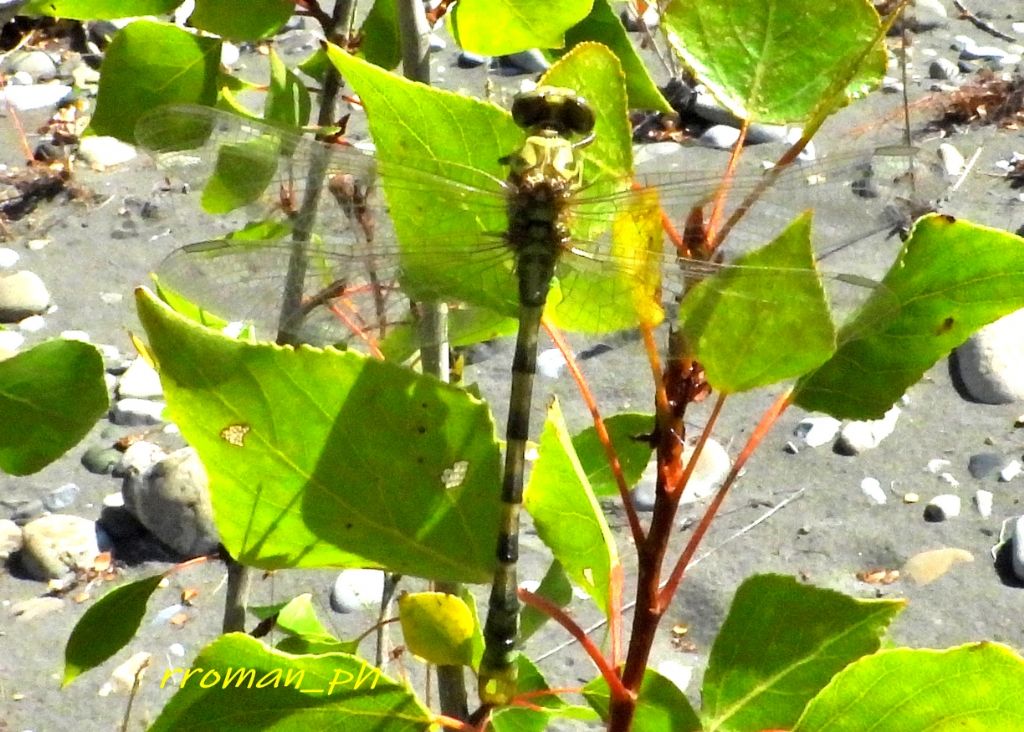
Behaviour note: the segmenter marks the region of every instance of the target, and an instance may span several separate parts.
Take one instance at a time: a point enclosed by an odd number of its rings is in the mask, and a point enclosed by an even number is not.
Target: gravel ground
[[[910,391],[894,434],[878,448],[852,458],[823,447],[791,454],[784,449],[801,412],[788,413],[748,467],[703,547],[711,552],[692,569],[664,622],[653,657],[655,663],[670,659],[694,668],[698,677],[737,584],[752,573],[778,571],[863,597],[903,597],[910,603],[891,629],[895,642],[918,647],[942,647],[985,638],[1024,648],[1023,589],[997,568],[990,555],[1004,519],[1019,515],[1024,477],[1008,483],[974,479],[967,472],[969,456],[986,451],[1021,460],[1024,438],[1015,423],[1024,405],[985,405],[969,401],[957,390],[948,361],[941,361]],[[138,650],[153,653],[153,665],[136,699],[130,729],[140,729],[155,717],[173,690],[159,684],[164,668],[181,666],[218,631],[224,588],[222,567],[206,565],[176,577],[150,603],[154,611],[173,605],[184,587],[199,589],[199,596],[182,626],[147,619],[129,647],[64,691],[58,691],[64,641],[91,601],[78,604],[66,598],[55,611],[31,620],[13,618],[9,605],[45,594],[44,584],[25,578],[15,565],[0,573],[0,730],[59,730],[71,723],[84,730],[116,729],[124,712],[126,695],[99,696],[98,690],[113,668]],[[23,255],[18,266],[42,275],[59,308],[30,342],[76,328],[131,354],[129,332],[140,330],[132,310],[131,291],[173,247],[205,237],[199,231],[176,227],[172,236],[159,236],[175,218],[146,219],[140,215],[142,203],[156,198],[157,173],[143,160],[103,174],[80,168],[74,184],[98,194],[106,203],[58,202],[45,205],[14,229],[25,236],[7,244]],[[103,422],[77,447],[38,474],[23,478],[0,477],[2,500],[34,499],[67,482],[77,483],[82,492],[68,512],[95,519],[104,496],[119,489],[117,480],[87,472],[79,463],[84,448],[124,433]],[[968,217],[991,215],[1004,224],[1008,210],[1024,224],[1022,209],[992,208],[992,199],[1009,200],[1013,195],[1006,183],[986,177],[992,162],[1024,147],[1019,131],[978,128],[954,140],[965,153],[984,144],[977,170],[953,200],[953,211]],[[649,384],[622,378],[638,372],[639,347],[628,343],[583,364],[606,413],[648,409]],[[252,603],[267,604],[308,590],[337,635],[348,638],[371,621],[370,615],[340,617],[327,603],[333,571],[282,573],[256,580]],[[903,578],[891,585],[869,585],[854,578],[857,571],[900,568],[913,554],[942,547],[962,547],[975,557],[927,586]],[[842,114],[817,140],[820,151],[846,148],[854,131],[873,129],[858,144],[898,140],[893,131],[875,126],[895,108],[896,95],[878,94]],[[734,398],[714,435],[735,453],[774,394],[766,391]],[[927,48],[955,61],[950,38],[963,32],[983,43],[998,43],[963,21],[951,20],[917,37],[919,60]],[[853,248],[829,267],[882,272],[897,246],[878,238]],[[900,498],[910,491],[924,498],[952,491],[963,498],[963,515],[944,522],[925,522],[922,503],[905,505]],[[576,683],[594,674],[577,649],[567,648],[542,665],[556,683]],[[575,430],[588,424],[569,379],[542,380],[537,402],[553,392],[560,396]],[[500,351],[470,373],[499,405],[507,354]],[[544,565],[535,537],[525,536],[524,577],[538,577]],[[872,505],[859,490],[863,478],[875,477],[889,496],[887,505]],[[994,492],[993,516],[983,519],[970,503],[979,487]],[[5,163],[20,162],[9,125],[1,125],[0,144]],[[141,560],[124,570],[126,580],[166,569],[167,563]],[[925,469],[932,459],[944,459],[960,486],[952,487]],[[446,83],[482,93],[481,75],[466,71]],[[531,641],[537,655],[565,639],[555,628]],[[627,566],[631,570],[621,513],[611,511]],[[454,50],[438,52],[434,62],[454,69]],[[673,641],[672,626],[688,626],[685,648]],[[38,251],[26,248],[26,240],[46,237],[51,243]],[[103,303],[100,293],[121,293],[121,303]],[[791,498],[792,502],[755,525],[770,509]],[[40,117],[25,114],[26,129],[34,129]],[[683,516],[699,516],[692,505]]]

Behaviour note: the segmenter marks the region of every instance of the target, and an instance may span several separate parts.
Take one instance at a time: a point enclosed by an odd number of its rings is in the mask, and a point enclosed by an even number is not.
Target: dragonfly
[[[681,221],[683,214],[712,201],[719,177],[659,173],[619,180],[587,179],[586,150],[593,137],[594,116],[584,99],[565,89],[542,88],[516,98],[512,118],[524,130],[525,142],[502,159],[508,175],[504,179],[466,166],[386,162],[355,148],[329,144],[210,108],[183,106],[161,108],[141,119],[136,137],[162,167],[201,190],[202,204],[230,234],[177,249],[156,270],[159,284],[201,306],[214,322],[260,324],[281,343],[333,343],[379,355],[408,354],[414,313],[409,301],[452,301],[459,337],[471,341],[515,331],[500,528],[480,676],[481,701],[501,705],[514,695],[519,608],[517,589],[518,532],[540,324],[544,315],[608,332],[656,324],[688,284],[731,265],[684,257],[660,245],[661,213]],[[820,195],[847,208],[864,201],[852,181],[862,176],[873,155],[863,154],[782,174],[773,189],[785,198],[818,179],[829,178]],[[418,247],[402,247],[387,208],[395,192],[427,197],[436,218],[472,211],[470,231],[433,240],[424,221]],[[780,278],[818,276],[809,270],[764,271],[764,276]],[[738,196],[757,185],[757,176],[734,180],[731,191]],[[325,187],[324,202],[306,194],[313,185]]]

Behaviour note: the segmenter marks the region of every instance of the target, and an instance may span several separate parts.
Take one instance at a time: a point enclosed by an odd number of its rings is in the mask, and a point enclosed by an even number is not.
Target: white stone
[[[172,453],[141,474],[131,473],[126,476],[122,488],[126,507],[154,536],[184,557],[192,557],[215,552],[219,539],[214,523],[206,472],[193,448],[185,447]]]
[[[926,520],[937,522],[958,516],[961,511],[961,500],[959,496],[952,494],[941,494],[932,498],[926,506],[924,513]]]
[[[1024,470],[1020,461],[1016,460],[1012,460],[1000,471],[999,480],[1003,482],[1009,482],[1021,474]]]
[[[134,398],[118,399],[111,410],[110,420],[115,424],[123,426],[145,426],[158,424],[163,421],[163,413],[165,406],[163,402]]]
[[[41,596],[31,598],[12,604],[9,610],[11,614],[18,622],[28,622],[62,609],[65,601],[55,596]]]
[[[118,380],[118,394],[119,398],[156,399],[162,398],[163,392],[159,376],[155,369],[143,358],[135,358]]]
[[[100,551],[100,541],[95,522],[80,517],[61,514],[49,514],[33,520],[23,527],[24,544],[19,555],[23,567],[30,576],[41,580],[58,579],[71,570],[89,568]]]
[[[1024,582],[1024,516],[1020,516],[1014,522],[1014,526],[1010,537],[1011,547],[1011,562],[1013,571],[1017,578]]]
[[[114,476],[124,476],[134,473],[138,474],[143,473],[150,469],[153,465],[167,457],[167,453],[159,446],[145,440],[135,441],[125,449],[121,460],[114,471]]]
[[[83,137],[79,144],[78,155],[95,170],[101,170],[133,161],[137,156],[135,147],[110,136],[94,136]]]
[[[26,245],[30,251],[39,251],[47,247],[51,243],[51,239],[40,238],[29,240]]]
[[[226,67],[230,68],[236,65],[240,58],[240,48],[236,45],[227,41],[223,41],[221,45],[221,63]]]
[[[960,176],[964,169],[966,162],[964,157],[955,146],[949,143],[943,143],[939,145],[937,153],[944,172],[947,177],[956,178]]]
[[[16,322],[32,315],[44,313],[50,307],[51,297],[41,278],[33,272],[27,271],[21,271],[0,277],[0,322]]]
[[[710,496],[722,483],[727,476],[732,466],[731,460],[725,448],[714,439],[708,439],[703,448],[694,470],[680,500],[684,503],[689,503]],[[684,465],[688,463],[694,451],[694,446],[688,443],[684,446],[683,457]]]
[[[876,505],[884,505],[887,501],[887,496],[879,481],[875,478],[871,477],[866,477],[861,481],[860,486],[861,491],[870,501]]]
[[[916,503],[920,501],[920,495],[914,492],[909,492],[904,494],[902,501],[907,504],[912,504]]]
[[[62,84],[33,84],[29,85],[8,86],[0,90],[0,108],[10,106],[19,111],[26,111],[54,106],[70,94],[72,90],[70,86]]]
[[[0,269],[7,269],[13,267],[18,261],[20,257],[17,251],[6,247],[0,247]]]
[[[134,654],[115,668],[108,679],[99,689],[98,696],[106,697],[113,693],[130,694],[136,683],[136,679],[143,678],[152,658],[151,654],[143,650]]]
[[[87,332],[80,330],[64,330],[59,335],[60,338],[67,340],[73,340],[87,343],[91,343],[91,337]]]
[[[956,352],[959,374],[964,386],[972,398],[987,404],[1004,404],[1024,400],[1024,310],[1019,310],[1000,319],[983,328],[969,338]]]
[[[14,521],[5,518],[0,520],[0,563],[4,562],[12,555],[19,551],[23,543],[22,530]]]
[[[934,474],[938,474],[942,469],[951,466],[951,461],[944,459],[939,459],[937,458],[929,460],[926,467],[928,472]]]
[[[990,491],[982,489],[978,489],[975,493],[974,500],[975,505],[978,512],[983,518],[990,518],[992,514],[994,494]]]
[[[739,138],[739,129],[728,125],[713,125],[704,131],[698,139],[698,143],[706,147],[726,150],[730,149],[735,145]]]
[[[384,573],[378,570],[360,569],[350,569],[341,571],[333,584],[330,594],[330,606],[338,613],[349,613],[379,604],[381,599],[384,587]]]
[[[168,646],[168,651],[172,656],[179,657],[184,657],[186,653],[186,648],[180,643],[173,643]]]
[[[556,348],[549,348],[541,351],[537,357],[537,373],[542,376],[547,378],[554,379],[558,378],[563,368],[567,365],[563,354]]]
[[[835,448],[843,454],[854,455],[876,447],[894,431],[901,412],[900,407],[893,405],[882,418],[876,420],[856,421],[848,423],[842,428]]]
[[[952,487],[958,487],[960,483],[957,478],[948,472],[941,472],[938,477],[943,481]]]
[[[831,442],[839,430],[842,422],[830,416],[813,416],[802,419],[795,428],[793,434],[810,447],[815,448]]]
[[[17,325],[20,330],[27,333],[35,333],[40,331],[46,327],[46,321],[44,317],[40,315],[33,315],[19,321]]]
[[[6,330],[0,329],[0,351],[16,352],[22,346],[25,340],[25,336],[20,332],[13,330]]]

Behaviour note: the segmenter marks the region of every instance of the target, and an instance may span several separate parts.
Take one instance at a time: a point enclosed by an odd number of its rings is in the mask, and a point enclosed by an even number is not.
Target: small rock
[[[17,324],[20,331],[27,333],[35,333],[40,331],[46,327],[46,321],[44,317],[40,315],[35,315],[22,319]]]
[[[59,335],[60,338],[67,340],[72,340],[87,343],[91,343],[91,336],[86,331],[69,329],[62,331]]]
[[[996,453],[979,453],[971,455],[969,459],[968,470],[971,476],[977,479],[983,479],[993,476],[1001,470],[1005,464],[1005,460],[1003,456]]]
[[[87,89],[94,91],[99,82],[100,78],[99,72],[85,63],[79,63],[71,70],[70,75],[72,79],[73,86],[79,89]]]
[[[43,80],[52,79],[57,73],[57,67],[52,57],[47,53],[40,51],[22,51],[11,55],[6,59],[5,68],[12,73],[27,73],[35,80]]]
[[[728,475],[732,465],[730,457],[724,447],[714,439],[707,439],[693,472],[680,500],[681,503],[689,503],[709,496],[718,488]],[[685,465],[693,455],[694,446],[688,443],[684,446],[683,459]]]
[[[118,385],[118,396],[122,399],[128,398],[145,399],[158,399],[163,397],[163,391],[159,376],[156,370],[143,358],[136,358],[119,378]]]
[[[975,492],[974,501],[978,513],[984,518],[990,518],[992,514],[994,494],[990,491],[980,489]]]
[[[126,695],[131,693],[138,680],[143,678],[152,658],[151,654],[143,650],[134,654],[115,668],[107,681],[102,684],[98,692],[99,697],[106,697],[113,693],[117,693]]]
[[[920,498],[919,494],[913,492],[909,492],[904,494],[902,501],[906,504],[913,504],[919,502]]]
[[[169,654],[176,657],[183,658],[186,654],[186,649],[182,644],[178,643],[173,643],[168,646],[168,650]]]
[[[131,444],[126,448],[121,456],[120,461],[113,471],[114,477],[123,477],[132,473],[137,474],[143,473],[150,469],[153,465],[167,457],[167,453],[156,444],[143,440],[139,440]]]
[[[947,472],[943,472],[938,475],[941,480],[949,485],[954,488],[959,486],[960,482],[951,473]]]
[[[0,278],[0,322],[16,322],[33,315],[44,313],[49,308],[51,301],[50,294],[39,276],[29,271],[21,271]]]
[[[429,51],[432,53],[436,53],[445,50],[447,46],[446,42],[442,38],[432,32],[428,37],[429,47]]]
[[[822,416],[818,417],[806,417],[799,422],[792,433],[810,447],[815,448],[828,443],[832,441],[839,430],[842,422],[830,416]]]
[[[379,604],[381,599],[384,585],[384,573],[378,570],[360,569],[341,570],[332,587],[329,599],[331,607],[336,613],[350,613]]]
[[[36,498],[10,502],[14,508],[10,516],[13,521],[22,526],[23,526],[46,512],[41,499]]]
[[[221,42],[221,64],[228,68],[232,68],[239,62],[240,56],[240,48],[236,44],[225,41]]]
[[[122,453],[114,448],[103,445],[93,445],[86,449],[81,458],[81,463],[89,472],[100,475],[111,473],[116,465],[122,460]]]
[[[6,562],[10,557],[21,549],[23,541],[22,534],[22,528],[13,521],[9,519],[0,519],[0,562]]]
[[[10,86],[27,86],[32,85],[34,81],[30,73],[23,71],[19,71],[10,75],[8,81]]]
[[[536,365],[537,373],[545,378],[554,379],[558,378],[563,368],[567,365],[564,357],[561,352],[556,347],[542,350],[537,356],[537,361]]]
[[[989,404],[1005,404],[1024,399],[1024,340],[1019,336],[1024,329],[1024,310],[1018,310],[986,326],[974,334],[956,350],[958,369],[963,385],[974,400]]]
[[[941,494],[934,497],[929,501],[924,510],[924,517],[926,521],[935,522],[940,522],[949,518],[953,518],[960,515],[961,509],[961,500],[959,496],[952,494]]]
[[[550,64],[541,52],[536,49],[529,50],[503,56],[502,61],[506,64],[510,65],[522,73],[533,74],[546,72],[550,66]]]
[[[726,125],[713,125],[704,131],[698,138],[698,144],[715,149],[729,150],[735,145],[739,138],[739,129]]]
[[[899,406],[892,406],[881,419],[850,422],[843,427],[835,446],[835,450],[841,454],[850,455],[855,455],[867,450],[876,448],[887,437],[894,431],[901,412]]]
[[[126,507],[159,540],[186,558],[215,552],[219,541],[213,519],[206,473],[194,449],[186,447],[176,451],[140,474],[131,473],[126,476],[122,488]]]
[[[928,71],[929,78],[940,80],[951,80],[957,78],[960,74],[956,63],[941,57],[934,60],[929,64]]]
[[[955,179],[962,175],[966,166],[966,160],[956,147],[949,143],[941,143],[938,148],[938,155],[944,174],[951,179]]]
[[[31,251],[40,251],[46,248],[51,243],[51,239],[42,239],[38,238],[36,239],[32,239],[27,242],[27,248]]]
[[[20,257],[17,251],[6,247],[0,247],[0,269],[8,269],[14,266],[19,261]]]
[[[1014,522],[1014,527],[1010,538],[1012,567],[1017,578],[1024,582],[1024,516],[1020,516]]]
[[[137,155],[135,147],[110,136],[89,136],[83,138],[79,144],[78,155],[95,170],[100,171],[135,160]]]
[[[127,398],[116,401],[111,409],[110,418],[114,424],[122,426],[147,426],[161,423],[165,406],[163,402],[144,399]]]
[[[464,69],[475,68],[490,63],[491,57],[477,54],[467,51],[461,51],[458,56],[456,63],[458,67]]]
[[[9,611],[18,621],[25,622],[31,621],[62,609],[64,602],[60,597],[50,596],[32,598],[12,604]]]
[[[1021,474],[1024,470],[1020,461],[1012,460],[1000,471],[999,478],[1000,482],[1009,482]]]
[[[944,459],[936,459],[938,458],[929,460],[926,467],[927,471],[933,474],[938,474],[942,469],[951,466],[951,461]]]
[[[13,354],[23,345],[25,338],[22,333],[12,330],[6,330],[0,329],[0,349]]]
[[[642,474],[640,479],[631,493],[631,497],[635,510],[642,513],[653,512],[656,498],[656,485],[657,463],[653,459],[647,466]]]
[[[791,441],[787,441],[783,447],[783,451],[788,454],[795,455],[799,453],[799,447],[795,443]]]
[[[27,111],[55,106],[71,94],[72,90],[70,86],[62,84],[31,84],[29,85],[11,85],[0,89],[0,106],[7,105],[12,107],[19,111]]]
[[[91,567],[96,556],[101,551],[99,534],[95,522],[80,517],[61,514],[50,514],[33,520],[23,527],[24,542],[19,557],[22,566],[29,575],[38,580],[59,579],[70,570]]]
[[[870,501],[876,505],[884,505],[887,501],[887,497],[885,492],[877,478],[867,477],[861,481],[860,487],[862,492]]]
[[[45,508],[50,511],[56,513],[72,505],[81,493],[81,489],[75,483],[67,483],[49,492],[42,498],[42,502]]]
[[[903,573],[910,577],[917,585],[925,585],[934,581],[949,571],[954,565],[964,562],[974,562],[974,557],[969,551],[958,548],[944,548],[922,552],[913,556],[906,562],[903,568]]]

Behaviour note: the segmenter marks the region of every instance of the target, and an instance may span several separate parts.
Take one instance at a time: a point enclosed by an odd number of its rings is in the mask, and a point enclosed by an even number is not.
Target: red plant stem
[[[623,503],[633,539],[637,543],[643,540],[643,530],[629,495],[629,489],[616,452],[606,428],[595,398],[586,381],[572,352],[560,331],[545,318],[541,318],[543,327],[566,361],[569,370],[592,417],[597,435],[605,451],[606,457],[615,479]]]
[[[739,136],[732,149],[725,173],[716,193],[710,216],[706,227],[707,235],[706,241],[708,245],[705,255],[711,254],[721,239],[715,239],[723,213],[725,200],[733,181],[735,172],[749,128],[749,120],[744,120],[739,129]]]
[[[536,608],[550,617],[557,622],[578,641],[598,668],[608,684],[613,704],[617,700],[628,700],[635,703],[635,695],[626,688],[615,669],[607,660],[581,627],[559,607],[545,598],[520,588],[517,595],[522,602]]]
[[[792,391],[788,390],[777,398],[764,414],[741,451],[722,485],[719,489],[679,558],[668,580],[660,593],[659,608],[667,608],[690,562],[731,487],[748,460],[778,419],[791,403]]]

